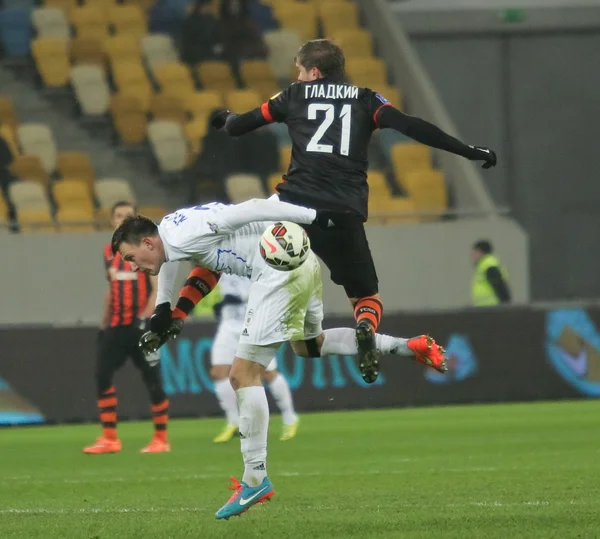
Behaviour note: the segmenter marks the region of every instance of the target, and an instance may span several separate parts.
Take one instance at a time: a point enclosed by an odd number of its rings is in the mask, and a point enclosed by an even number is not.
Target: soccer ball
[[[269,266],[280,271],[290,271],[295,269],[302,265],[308,257],[310,248],[310,241],[304,229],[295,223],[285,221],[275,223],[267,228],[261,237],[259,250],[262,257]]]

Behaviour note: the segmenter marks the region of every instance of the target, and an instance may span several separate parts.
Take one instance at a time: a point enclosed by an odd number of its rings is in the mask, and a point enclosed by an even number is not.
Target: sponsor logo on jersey
[[[377,93],[376,96],[376,98],[382,102],[383,104],[387,104],[390,103],[385,97],[380,94]]]
[[[244,328],[242,334],[242,336],[249,336],[248,329],[246,328]]]
[[[269,98],[269,100],[273,100],[280,96],[282,92],[281,91],[277,93]]]

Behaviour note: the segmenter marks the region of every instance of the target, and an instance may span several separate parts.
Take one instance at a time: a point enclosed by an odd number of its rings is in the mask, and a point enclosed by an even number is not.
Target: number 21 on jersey
[[[308,120],[316,120],[319,112],[324,113],[324,119],[311,139],[307,146],[307,151],[325,153],[333,153],[333,146],[328,144],[322,144],[321,140],[335,120],[335,108],[334,104],[312,103],[308,105]],[[349,156],[350,137],[351,131],[351,104],[343,105],[339,116],[342,122],[340,149],[340,155]]]

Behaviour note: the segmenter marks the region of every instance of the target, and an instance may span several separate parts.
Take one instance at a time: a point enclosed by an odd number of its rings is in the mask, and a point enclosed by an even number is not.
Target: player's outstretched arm
[[[394,129],[419,142],[435,148],[453,153],[474,161],[483,161],[483,168],[489,168],[496,165],[497,159],[495,152],[485,147],[467,145],[448,134],[436,126],[420,118],[404,114],[394,106],[383,106],[378,110],[376,119],[378,127]]]
[[[207,296],[217,285],[220,278],[220,274],[202,267],[196,267],[189,274],[180,293],[178,301],[172,315],[174,319],[185,320],[199,302]]]
[[[212,123],[213,128],[220,129],[224,127],[226,132],[231,136],[235,137],[243,135],[269,123],[265,118],[260,107],[243,114],[239,114],[226,110],[217,112],[213,118]]]

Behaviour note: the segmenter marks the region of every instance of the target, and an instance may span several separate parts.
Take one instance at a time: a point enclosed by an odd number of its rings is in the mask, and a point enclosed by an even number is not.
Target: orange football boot
[[[439,371],[439,372],[444,373],[448,370],[446,362],[445,352],[444,348],[437,344],[433,338],[427,335],[420,335],[420,336],[409,339],[407,344],[409,349],[414,353],[416,360]]]
[[[141,449],[139,453],[161,453],[170,452],[171,450],[170,444],[168,442],[156,437],[154,437],[147,446]]]
[[[122,448],[122,442],[118,439],[109,439],[103,436],[99,436],[93,445],[85,447],[82,451],[86,454],[99,454],[116,453],[120,452]]]

